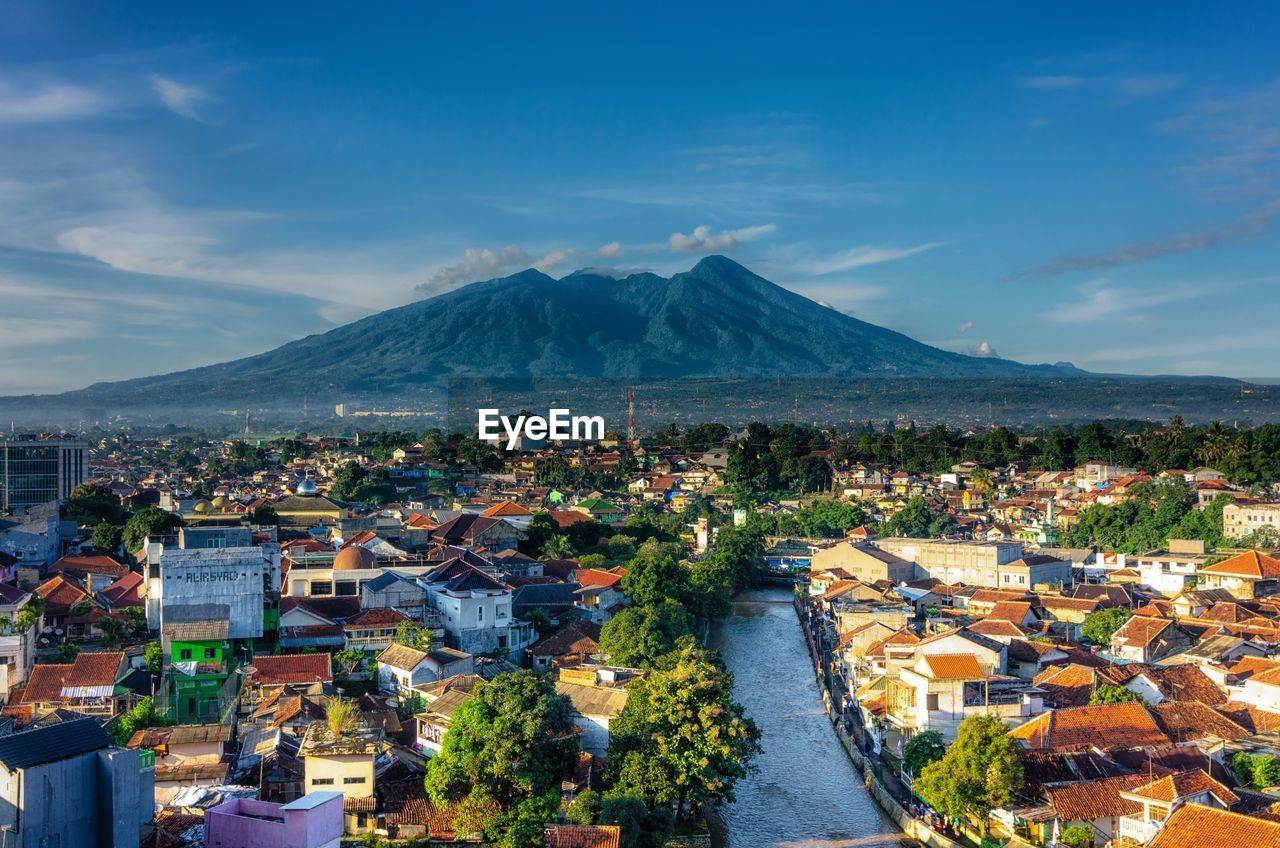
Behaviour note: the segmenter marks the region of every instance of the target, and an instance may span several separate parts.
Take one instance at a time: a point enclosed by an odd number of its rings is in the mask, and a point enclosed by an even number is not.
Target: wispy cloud
[[[1072,273],[1101,270],[1148,261],[1166,256],[1214,248],[1226,242],[1251,239],[1264,234],[1280,212],[1280,204],[1273,203],[1227,224],[1159,239],[1133,243],[1098,253],[1063,254],[1044,264],[1014,272],[1006,276],[1006,281],[1017,282],[1052,277]]]
[[[1063,90],[1081,87],[1089,83],[1089,78],[1072,75],[1038,75],[1020,78],[1020,83],[1023,87],[1036,90]]]
[[[963,335],[970,331],[975,326],[973,321],[966,321],[959,325],[958,330],[959,334]]]
[[[106,95],[86,87],[60,82],[47,82],[25,87],[8,80],[0,79],[0,124],[28,124],[63,121],[86,118],[102,114],[110,108],[111,100]]]
[[[416,286],[417,292],[432,294],[444,292],[463,284],[496,276],[506,271],[534,268],[545,272],[560,264],[570,255],[569,251],[555,250],[536,256],[519,245],[509,245],[496,250],[467,247],[460,261],[445,265],[436,270],[427,281]]]
[[[911,246],[899,247],[872,245],[864,245],[840,252],[823,259],[806,261],[799,264],[799,269],[812,276],[820,276],[908,258],[943,246],[946,242],[932,242]]]
[[[1079,287],[1075,300],[1047,311],[1042,317],[1052,322],[1066,324],[1091,324],[1111,320],[1136,321],[1144,317],[1148,311],[1160,306],[1199,299],[1222,291],[1222,286],[1163,286],[1158,290],[1138,291],[1113,286],[1105,280],[1098,280]]]
[[[154,90],[164,104],[174,113],[192,120],[201,120],[197,109],[198,105],[210,98],[209,92],[196,86],[183,84],[171,79],[157,75],[151,75],[151,82]]]
[[[710,253],[727,250],[742,242],[753,241],[773,234],[776,230],[776,226],[771,223],[714,233],[710,226],[697,226],[691,233],[685,234],[676,231],[669,236],[667,244],[671,252]]]

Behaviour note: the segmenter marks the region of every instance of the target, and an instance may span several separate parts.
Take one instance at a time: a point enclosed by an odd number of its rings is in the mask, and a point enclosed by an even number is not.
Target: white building
[[[1280,503],[1260,503],[1248,504],[1230,503],[1223,508],[1223,533],[1228,538],[1243,538],[1266,528],[1280,535]]]

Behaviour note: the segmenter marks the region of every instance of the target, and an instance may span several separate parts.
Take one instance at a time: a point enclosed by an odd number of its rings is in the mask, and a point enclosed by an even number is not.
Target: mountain
[[[249,400],[265,396],[392,393],[439,384],[453,377],[511,378],[578,377],[665,379],[688,377],[973,377],[1066,376],[1084,373],[1064,365],[1026,365],[1003,359],[966,356],[926,345],[896,332],[851,317],[775,285],[723,256],[709,256],[689,271],[666,278],[645,272],[620,279],[584,270],[558,280],[534,270],[466,286],[448,293],[378,313],[325,333],[309,336],[264,353],[231,362],[152,377],[94,385],[71,395],[172,402],[184,396]]]

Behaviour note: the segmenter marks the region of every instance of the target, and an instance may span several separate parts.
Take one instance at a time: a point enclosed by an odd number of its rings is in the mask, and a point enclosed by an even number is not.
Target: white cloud
[[[1039,90],[1062,90],[1075,88],[1085,85],[1090,81],[1086,78],[1072,75],[1041,75],[1022,78],[1021,83],[1024,87]]]
[[[1202,298],[1215,292],[1213,288],[1197,286],[1166,287],[1160,290],[1146,292],[1125,290],[1108,285],[1107,280],[1098,280],[1077,288],[1077,300],[1050,310],[1043,316],[1054,323],[1073,324],[1086,324],[1114,320],[1132,321],[1144,318],[1146,311],[1159,306]]]
[[[812,276],[817,276],[859,268],[907,258],[942,246],[946,242],[933,242],[907,247],[894,247],[870,245],[864,245],[840,252],[823,259],[801,263],[800,269]]]
[[[958,332],[962,335],[966,333],[974,327],[974,321],[964,321],[958,328]]]
[[[989,342],[984,340],[977,346],[968,351],[970,355],[985,358],[998,358],[999,355]]]
[[[181,116],[198,121],[200,117],[197,111],[197,105],[211,97],[208,92],[196,86],[185,85],[158,75],[152,75],[151,80],[154,89],[164,104],[172,111]]]
[[[471,248],[465,250],[461,261],[439,267],[426,282],[417,286],[416,290],[422,293],[435,294],[472,282],[498,276],[504,272],[534,268],[545,273],[577,254],[571,250],[553,250],[537,257],[519,245],[509,245],[498,250]]]
[[[776,231],[776,225],[771,223],[715,233],[707,225],[697,226],[689,235],[677,232],[671,234],[668,240],[668,250],[675,252],[708,253],[727,250],[739,243],[756,240],[772,234]]]
[[[89,117],[101,114],[110,106],[109,98],[89,88],[63,83],[47,83],[35,88],[23,89],[7,81],[0,80],[0,124],[24,124],[62,121]]]
[[[620,256],[624,253],[623,245],[617,241],[612,241],[598,248],[595,252],[595,257],[600,258],[615,258]]]

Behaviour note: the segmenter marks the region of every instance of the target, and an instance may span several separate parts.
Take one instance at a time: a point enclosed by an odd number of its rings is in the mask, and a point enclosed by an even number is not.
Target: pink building
[[[343,796],[340,792],[324,791],[311,793],[284,805],[249,799],[234,799],[209,809],[205,813],[205,848],[338,848],[344,827]]]

